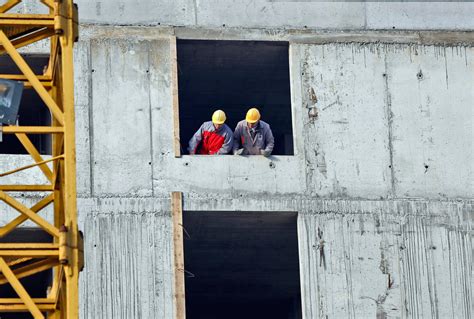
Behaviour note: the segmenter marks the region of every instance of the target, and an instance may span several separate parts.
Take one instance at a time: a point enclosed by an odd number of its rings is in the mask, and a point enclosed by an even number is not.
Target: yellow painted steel
[[[49,14],[18,14],[8,13],[22,0],[7,0],[0,8],[0,55],[8,55],[22,74],[0,74],[0,78],[20,81],[24,83],[26,89],[33,89],[49,109],[52,115],[51,126],[4,126],[2,130],[3,134],[14,134],[32,158],[32,164],[14,168],[6,172],[0,172],[0,200],[18,212],[19,216],[4,225],[0,225],[0,285],[10,284],[20,298],[0,298],[0,312],[28,312],[35,318],[79,319],[78,276],[84,265],[83,239],[77,224],[75,132],[73,69],[73,46],[78,36],[78,17],[76,5],[70,0],[37,0],[49,10]],[[18,49],[46,39],[50,41],[50,54],[48,67],[43,74],[36,74],[18,51]],[[26,221],[31,221],[52,236],[52,242],[14,244],[6,240],[7,236]],[[19,279],[28,277],[53,268],[52,282],[44,298],[32,298]],[[49,184],[45,184],[40,181],[36,184],[1,184],[1,177],[22,171],[22,175],[31,172],[33,167],[39,167]],[[52,136],[51,158],[43,158],[28,136],[32,134],[47,134]],[[42,198],[31,207],[24,206],[15,196],[18,192],[38,192]],[[54,219],[52,223],[40,216],[43,210],[53,204]]]

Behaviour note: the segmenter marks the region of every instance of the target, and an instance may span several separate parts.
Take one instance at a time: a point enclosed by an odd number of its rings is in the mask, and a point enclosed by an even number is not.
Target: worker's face
[[[251,123],[247,122],[247,126],[250,128],[253,128],[257,126],[258,125],[258,121],[254,123]]]
[[[223,126],[223,124],[219,124],[213,123],[214,126],[216,130],[217,130]]]

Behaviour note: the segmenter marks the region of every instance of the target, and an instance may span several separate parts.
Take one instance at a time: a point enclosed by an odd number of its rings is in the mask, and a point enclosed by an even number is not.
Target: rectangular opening
[[[247,319],[259,318],[292,319],[301,318],[301,307],[297,227],[297,213],[282,212],[200,212],[185,211],[183,214],[186,304],[186,319],[206,318]]]
[[[52,243],[52,236],[43,230],[38,228],[25,228],[16,229],[4,237],[0,238],[0,243]],[[51,286],[52,280],[52,270],[50,269],[25,277],[20,279],[20,282],[32,298],[46,298],[48,287]],[[22,262],[21,259],[13,257],[5,257],[5,261],[12,264],[10,267],[13,271],[29,265],[40,260],[41,259],[36,259],[26,260]],[[9,283],[2,283],[0,286],[0,298],[19,298],[15,291]],[[27,312],[17,313],[0,312],[0,319],[22,319],[33,318],[33,316]]]
[[[25,87],[19,108],[18,119],[18,124],[22,126],[48,126],[51,122],[51,115],[49,110],[34,89]],[[13,134],[3,134],[3,142],[0,142],[0,154],[27,154],[27,152],[16,136]],[[48,65],[49,59],[49,55],[23,55],[23,57],[35,74],[43,74],[44,67]],[[51,154],[51,136],[47,134],[30,134],[28,136],[37,149],[42,154]],[[22,74],[16,65],[7,54],[0,57],[0,74]]]
[[[203,122],[210,121],[214,111],[221,108],[227,115],[226,123],[233,132],[237,123],[245,118],[247,110],[253,107],[258,108],[261,114],[261,119],[270,125],[275,139],[275,145],[272,155],[294,155],[289,68],[289,42],[250,41],[181,40],[177,40],[178,80],[179,102],[179,123],[181,150],[183,154],[187,153],[188,143],[192,136],[196,132]]]

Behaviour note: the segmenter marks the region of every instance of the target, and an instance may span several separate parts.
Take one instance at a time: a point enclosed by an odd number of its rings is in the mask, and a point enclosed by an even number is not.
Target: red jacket
[[[230,152],[232,148],[233,142],[233,133],[231,129],[225,124],[216,130],[211,120],[203,123],[193,136],[189,142],[188,150],[190,154],[196,154],[196,153],[208,155],[217,154],[226,154]]]

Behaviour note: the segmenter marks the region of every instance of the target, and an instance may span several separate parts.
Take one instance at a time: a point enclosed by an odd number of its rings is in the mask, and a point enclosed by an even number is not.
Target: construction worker
[[[221,110],[216,110],[212,116],[212,121],[208,121],[203,123],[190,140],[188,150],[190,154],[197,154],[196,153],[205,155],[226,154],[232,150],[233,142],[233,131],[224,123],[226,120],[226,114]]]
[[[270,125],[260,119],[260,111],[256,108],[250,108],[247,113],[245,120],[240,121],[237,125],[234,132],[234,138],[233,153],[236,155],[262,155],[266,157],[270,156],[274,147],[274,138],[271,130]]]

